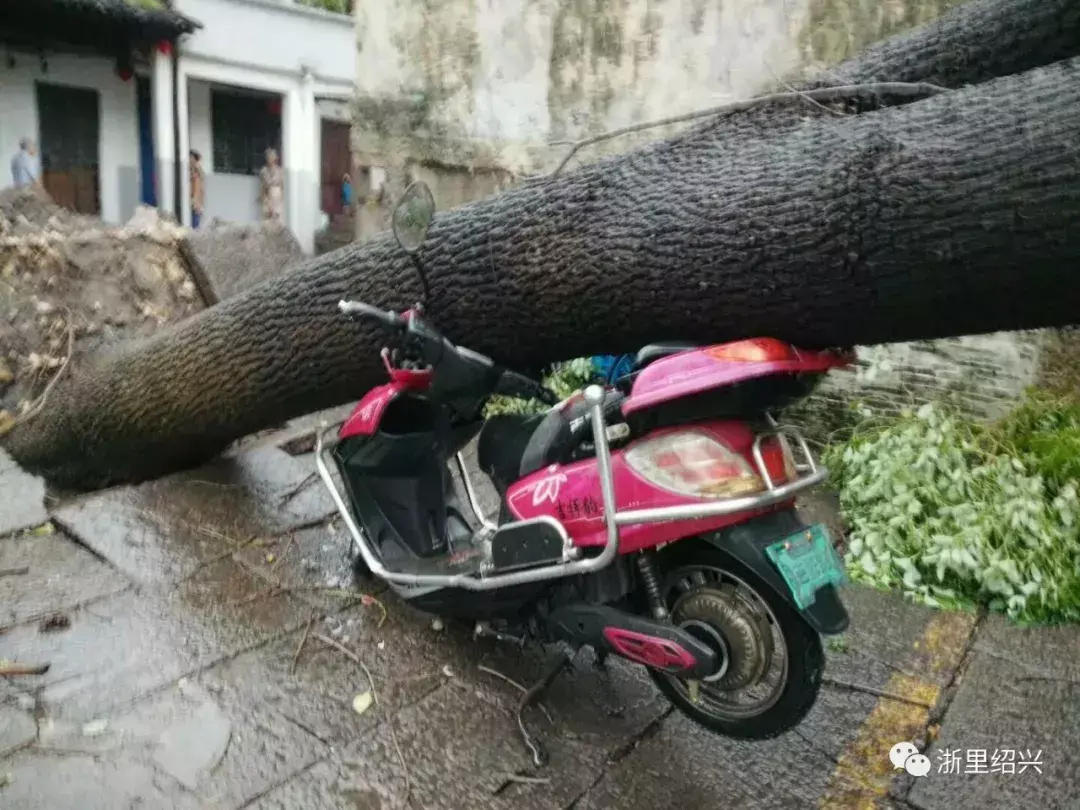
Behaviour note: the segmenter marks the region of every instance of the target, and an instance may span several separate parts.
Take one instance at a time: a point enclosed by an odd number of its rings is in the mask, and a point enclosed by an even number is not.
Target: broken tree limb
[[[1074,60],[881,111],[805,121],[782,137],[738,143],[712,136],[708,128],[544,182],[526,185],[437,215],[422,253],[433,291],[428,314],[452,339],[522,370],[583,354],[630,351],[658,338],[715,341],[767,334],[809,347],[876,343],[1065,324],[1075,321],[1080,293],[1080,162],[1076,158],[1075,133],[1080,130],[1080,61]],[[152,477],[206,460],[239,437],[299,415],[351,401],[386,378],[377,354],[386,338],[376,327],[343,319],[335,305],[345,297],[399,310],[421,298],[420,282],[406,255],[385,235],[326,255],[170,328],[134,349],[66,380],[53,391],[49,409],[7,436],[6,449],[25,467],[65,486],[83,488]]]
[[[50,664],[33,665],[29,664],[22,664],[15,662],[0,662],[0,677],[9,677],[46,674],[50,668]]]
[[[1080,55],[1080,3],[1075,0],[973,0],[951,9],[932,22],[875,43],[856,56],[828,70],[814,80],[793,86],[778,79],[777,84],[792,92],[832,86],[889,82],[924,84],[955,88],[1022,72]],[[907,100],[884,94],[875,104],[855,97],[845,104],[791,106],[786,104],[755,107],[724,114],[722,118],[707,125],[718,139],[726,127],[733,143],[747,137],[768,138],[783,136],[804,119],[838,112],[861,112]]]
[[[581,148],[630,133],[704,118],[735,114],[768,106],[804,101],[808,101],[820,106],[827,102],[843,101],[848,102],[860,99],[875,100],[885,96],[908,98],[920,98],[944,92],[946,88],[926,83],[912,84],[889,82],[846,85],[779,92],[679,115],[624,127],[571,142],[558,142],[552,145],[568,145],[571,149],[549,175],[532,179],[546,179],[558,176]]]

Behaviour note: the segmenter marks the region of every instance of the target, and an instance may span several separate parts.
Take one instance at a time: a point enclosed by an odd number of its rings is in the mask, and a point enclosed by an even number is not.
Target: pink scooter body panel
[[[391,377],[391,382],[373,388],[360,400],[339,431],[339,439],[343,440],[355,436],[373,436],[378,430],[385,411],[398,396],[408,392],[426,390],[431,385],[432,373],[428,370],[407,370],[390,368],[387,363],[388,371]]]
[[[562,522],[575,545],[580,547],[603,546],[607,539],[596,459],[587,459],[566,466],[552,465],[523,478],[508,489],[507,498],[511,512],[520,520],[548,515]],[[745,521],[754,516],[790,506],[783,503],[765,509],[707,518],[625,526],[620,529],[620,553],[628,553]],[[611,453],[617,511],[631,510],[713,502],[660,489],[641,478],[631,469],[621,450]],[[694,429],[709,433],[745,458],[749,458],[754,437],[749,425],[736,421],[716,421],[695,424]],[[782,460],[766,459],[770,474],[776,482],[784,479]],[[686,429],[680,426],[649,433],[650,438]]]
[[[630,395],[621,407],[625,415],[664,403],[747,380],[772,375],[811,373],[821,373],[850,363],[853,357],[830,352],[816,352],[797,349],[779,341],[765,338],[688,350],[657,360],[641,371],[634,381]],[[737,350],[744,346],[760,355],[772,354],[777,359],[736,360],[715,356],[726,351]]]

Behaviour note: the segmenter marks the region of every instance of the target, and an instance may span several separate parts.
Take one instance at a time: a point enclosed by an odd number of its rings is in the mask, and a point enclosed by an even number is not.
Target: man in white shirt
[[[14,185],[19,188],[40,183],[40,163],[37,156],[36,146],[32,138],[25,137],[20,140],[20,151],[16,153],[11,162],[11,168]]]

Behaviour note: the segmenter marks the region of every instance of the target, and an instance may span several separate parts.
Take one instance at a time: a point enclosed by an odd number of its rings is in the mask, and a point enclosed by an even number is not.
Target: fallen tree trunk
[[[423,252],[432,285],[431,317],[454,339],[520,368],[587,353],[629,351],[648,341],[675,337],[708,341],[768,334],[809,346],[864,344],[1064,324],[1075,320],[1080,291],[1080,163],[1076,160],[1075,133],[1080,130],[1080,59],[1071,61],[865,115],[807,121],[780,138],[742,143],[738,148],[706,128],[639,153],[600,162],[550,182],[535,183],[437,215]],[[7,445],[16,461],[64,486],[87,487],[151,477],[204,460],[235,438],[292,417],[353,399],[384,378],[377,356],[383,335],[342,319],[335,302],[349,297],[400,310],[422,296],[414,270],[388,235],[327,255],[191,318],[123,356],[115,357],[57,387],[45,413],[12,432]]]

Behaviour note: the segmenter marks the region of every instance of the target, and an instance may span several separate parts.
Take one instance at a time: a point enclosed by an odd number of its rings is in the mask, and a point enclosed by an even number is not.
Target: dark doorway
[[[344,213],[342,197],[342,181],[344,173],[349,173],[351,164],[350,127],[347,123],[323,119],[321,123],[321,209],[331,216]],[[354,194],[356,190],[356,178],[352,178]]]
[[[100,128],[99,95],[96,90],[70,87],[37,82],[36,87],[43,186],[58,204],[84,214],[100,215],[100,186],[99,153]]]
[[[155,167],[152,114],[152,97],[149,77],[138,75],[136,84],[139,134],[140,162],[140,200],[143,204],[157,207],[156,191]]]

